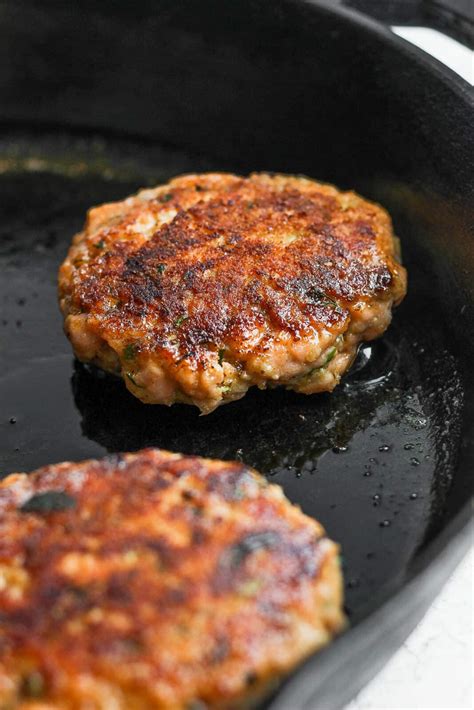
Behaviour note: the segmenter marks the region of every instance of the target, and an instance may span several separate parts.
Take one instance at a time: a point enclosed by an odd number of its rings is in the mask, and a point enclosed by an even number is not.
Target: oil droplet
[[[368,470],[366,470],[365,472],[364,470],[363,476],[366,477],[370,477],[372,475],[372,471]]]
[[[333,453],[337,453],[336,454],[347,452],[348,448],[347,446],[337,446],[337,445],[332,448]]]
[[[418,498],[418,494],[415,492],[414,492],[410,494],[410,499],[413,500],[414,500]]]
[[[404,449],[407,450],[412,450],[414,448],[414,444],[410,443],[406,443],[404,446]]]
[[[383,445],[378,448],[379,452],[386,452],[390,451],[390,448],[392,448],[388,445]]]
[[[379,523],[380,528],[381,527],[389,527],[391,524],[389,520],[384,520]]]
[[[10,424],[15,424],[17,421],[16,417],[14,417],[12,416],[9,420]]]
[[[410,459],[410,463],[412,466],[416,466],[420,465],[420,461],[417,458],[413,457]]]
[[[426,427],[427,423],[427,419],[424,417],[416,413],[409,413],[406,418],[409,425],[417,431],[422,429]]]
[[[381,496],[378,494],[374,494],[372,498],[373,498],[374,501],[379,501],[381,500]]]

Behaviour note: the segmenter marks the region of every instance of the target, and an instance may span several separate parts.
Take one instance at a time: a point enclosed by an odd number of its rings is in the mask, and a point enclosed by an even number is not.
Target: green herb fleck
[[[38,671],[33,671],[25,676],[22,681],[21,688],[21,693],[22,697],[31,698],[39,698],[43,696],[45,689],[45,683],[43,675]]]
[[[192,353],[191,351],[186,351],[176,362],[177,366],[178,365],[193,354]]]
[[[121,641],[124,652],[134,654],[143,651],[144,646],[142,641],[137,638],[129,637],[131,638],[125,638]]]
[[[179,327],[187,320],[189,316],[183,314],[176,319],[175,323],[175,327]]]
[[[137,562],[139,558],[137,551],[132,549],[133,550],[128,550],[124,553],[123,558],[124,562],[128,564],[133,564]]]
[[[199,700],[192,700],[188,702],[186,706],[186,710],[207,710],[208,705]]]
[[[46,514],[52,512],[57,512],[76,507],[76,501],[73,497],[61,490],[51,490],[36,494],[31,497],[19,508],[21,512]]]
[[[100,250],[104,248],[105,247],[105,243],[104,240],[100,240],[100,241],[94,244],[95,248],[99,249]]]
[[[257,579],[251,579],[239,585],[238,590],[239,594],[246,597],[252,597],[256,595],[260,589],[262,585],[261,581]]]
[[[335,300],[330,297],[323,291],[315,288],[311,288],[308,293],[309,297],[314,301],[316,301],[319,305],[332,307],[333,309],[338,308],[338,304]]]
[[[246,207],[247,205],[247,209],[253,209],[251,208],[255,207],[255,203],[253,201],[249,201],[248,203],[247,201]]]
[[[134,374],[130,372],[126,372],[125,375],[126,373],[127,378],[131,381],[134,386],[138,388],[143,389],[144,387],[140,385],[136,382],[134,378]]]
[[[161,263],[157,267],[157,271],[159,274],[163,274],[166,268],[166,265]]]
[[[237,501],[245,499],[247,496],[247,488],[244,482],[240,481],[241,482],[238,482],[234,489],[232,493],[231,499]]]
[[[173,199],[173,197],[172,193],[165,193],[159,197],[159,201],[162,203],[166,203]]]
[[[328,351],[326,358],[324,362],[321,366],[311,369],[304,377],[307,379],[318,373],[322,373],[325,368],[333,359],[337,353],[337,348],[333,345]]]
[[[322,367],[324,367],[331,362],[334,358],[337,352],[336,346],[332,346],[329,350],[327,354],[326,358]]]
[[[223,348],[218,350],[218,364],[221,365],[222,365],[225,352],[225,349]]]
[[[134,344],[130,343],[125,347],[123,351],[123,355],[124,359],[129,360],[130,360],[134,359],[137,353],[137,346]]]

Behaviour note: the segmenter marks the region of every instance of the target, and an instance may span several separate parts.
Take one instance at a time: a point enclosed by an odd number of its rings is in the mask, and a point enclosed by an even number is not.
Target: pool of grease
[[[305,396],[278,389],[264,392],[253,390],[243,399],[202,418],[195,409],[181,404],[171,408],[144,405],[134,398],[119,379],[75,362],[63,332],[56,296],[56,274],[73,234],[80,229],[88,206],[122,197],[144,185],[153,184],[180,172],[233,168],[210,163],[203,158],[132,143],[51,136],[24,138],[17,136],[0,144],[0,419],[0,478],[13,471],[28,471],[45,464],[155,446],[185,453],[245,461],[282,486],[290,499],[324,524],[330,536],[341,543],[346,584],[346,604],[353,624],[367,614],[375,602],[401,585],[417,553],[442,522],[456,462],[462,406],[462,391],[454,353],[437,314],[436,299],[428,281],[426,265],[419,269],[407,243],[403,252],[410,276],[409,294],[384,338],[362,349],[354,368],[333,394]]]

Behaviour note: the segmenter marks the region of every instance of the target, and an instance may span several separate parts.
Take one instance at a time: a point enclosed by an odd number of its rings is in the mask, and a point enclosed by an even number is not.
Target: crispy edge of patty
[[[390,324],[392,306],[400,302],[406,291],[406,272],[397,260],[398,244],[394,237],[389,216],[383,208],[356,195],[312,180],[291,176],[255,174],[246,179],[226,174],[186,175],[151,190],[145,190],[121,202],[103,205],[90,211],[85,230],[78,235],[60,271],[60,301],[65,320],[65,330],[79,359],[122,376],[128,389],[145,403],[191,403],[208,413],[221,404],[241,398],[252,384],[262,388],[280,385],[308,394],[334,389],[356,355],[358,342],[380,336]],[[226,330],[215,304],[220,302],[216,292],[187,251],[189,242],[214,256],[219,248],[208,237],[210,226],[218,228],[217,242],[226,234],[239,249],[238,229],[244,234],[245,274],[266,260],[278,271],[293,247],[290,243],[284,257],[267,237],[283,227],[283,236],[298,230],[297,261],[280,279],[275,295],[268,287],[262,303],[267,312],[262,322],[243,314],[238,326]],[[309,321],[301,302],[301,293],[284,293],[294,276],[323,296],[312,305]],[[311,252],[300,254],[308,233],[308,209],[317,235],[314,257],[327,256],[317,275],[311,273]],[[135,314],[109,308],[110,292],[123,286],[127,282],[125,302],[143,299]],[[193,303],[203,302],[205,319],[182,315],[187,288]],[[158,322],[166,329],[173,325],[169,342],[142,327],[143,317],[152,326]],[[341,249],[345,250],[346,274],[342,277],[333,263]],[[257,218],[249,222],[243,199],[253,197],[253,211],[258,210]],[[254,329],[258,340],[251,346],[242,342],[242,334]],[[80,293],[86,293],[85,312],[78,312],[76,300]],[[224,266],[226,257],[218,265],[218,279],[230,278]],[[338,231],[337,239],[324,233],[328,223]],[[126,253],[118,266],[117,241]],[[236,298],[247,286],[236,283]],[[159,313],[154,303],[163,305],[168,315]],[[246,236],[256,231],[258,239],[255,244]],[[182,283],[186,284],[183,298],[177,293]],[[111,253],[97,253],[98,243]],[[117,268],[121,286],[111,274]],[[315,286],[325,280],[325,292]],[[165,283],[174,274],[170,289]],[[291,221],[286,220],[286,211],[292,213]]]
[[[77,534],[77,525],[82,537],[122,548],[109,534],[110,506],[125,506],[122,526],[139,519],[162,505],[168,506],[161,520],[172,524],[168,536],[183,535],[180,524],[184,521],[192,534],[216,511],[223,519],[211,524],[207,555],[217,546],[218,560],[226,559],[243,533],[245,575],[237,578],[243,589],[252,581],[245,578],[270,563],[270,575],[257,595],[253,592],[242,600],[232,587],[240,572],[226,566],[210,579],[224,590],[223,601],[209,593],[207,576],[193,580],[199,595],[203,579],[206,605],[213,604],[217,616],[223,604],[232,604],[227,622],[248,618],[274,636],[271,649],[264,634],[253,638],[251,629],[245,631],[257,657],[237,655],[235,667],[226,668],[226,659],[209,669],[210,689],[199,674],[193,691],[214,708],[234,708],[247,706],[261,697],[275,681],[305,657],[327,643],[344,625],[342,609],[342,579],[338,561],[338,545],[327,539],[321,526],[288,502],[279,486],[269,485],[263,477],[241,464],[181,456],[154,450],[105,459],[48,466],[30,474],[13,474],[0,483],[0,529],[10,536],[0,544],[0,599],[7,606],[24,609],[19,618],[29,622],[20,634],[28,648],[1,653],[11,639],[0,636],[0,709],[79,708],[86,698],[97,700],[92,707],[136,710],[149,707],[186,708],[193,696],[183,695],[181,685],[162,702],[147,688],[95,676],[86,667],[61,681],[57,693],[39,698],[18,698],[19,687],[27,696],[35,682],[35,660],[47,658],[48,631],[62,623],[54,610],[64,602],[74,578],[57,577],[58,569],[74,569],[77,539],[70,548],[66,536]],[[279,593],[285,595],[281,607],[289,614],[287,643],[277,644],[278,634],[257,607],[262,603],[274,603]],[[31,508],[33,497],[53,489],[77,500],[76,506],[37,512]],[[21,544],[36,540],[29,566],[21,558]],[[86,628],[85,642],[101,642],[101,627]],[[231,524],[230,535],[239,534],[229,549],[220,538]],[[41,547],[41,530],[45,535],[51,527],[53,549]],[[201,503],[205,512],[188,520],[186,510]],[[294,582],[285,577],[292,565],[304,565]],[[68,644],[75,643],[70,636],[59,647],[59,658],[67,657]],[[137,542],[136,530],[127,528],[123,543]],[[273,550],[269,527],[283,537]],[[91,515],[97,498],[104,519]],[[147,590],[133,602],[144,604],[147,599]],[[147,556],[141,568],[145,582],[148,560]],[[89,561],[80,574],[91,574]],[[259,534],[263,541],[261,548],[254,546]],[[178,674],[181,648],[175,659]],[[59,540],[52,534],[58,529],[63,533]],[[222,675],[222,693],[216,693],[219,682]],[[27,594],[26,608],[19,603]],[[187,642],[198,646],[193,635]],[[179,510],[173,512],[172,502],[176,502]],[[78,621],[72,614],[67,623]],[[111,529],[117,537],[120,527]],[[57,589],[55,604],[51,592]],[[166,636],[166,624],[159,630]],[[49,658],[49,672],[55,655]],[[246,683],[243,677],[251,677],[252,683]],[[63,545],[58,554],[54,545]],[[176,616],[183,610],[178,605]],[[216,628],[211,624],[211,637]]]

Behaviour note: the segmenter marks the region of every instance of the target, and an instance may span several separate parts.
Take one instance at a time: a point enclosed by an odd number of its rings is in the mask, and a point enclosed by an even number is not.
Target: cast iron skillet
[[[408,634],[464,552],[469,541],[469,503],[474,446],[474,407],[472,365],[474,358],[474,252],[471,232],[473,174],[473,105],[469,87],[442,66],[357,12],[317,2],[189,1],[50,3],[6,0],[0,14],[0,190],[0,433],[0,476],[50,463],[154,445],[189,453],[245,460],[282,485],[290,499],[320,520],[343,547],[347,602],[352,628],[330,647],[295,672],[269,703],[272,709],[340,708],[382,664]],[[90,204],[121,198],[143,185],[154,184],[180,172],[212,169],[244,172],[261,169],[306,174],[347,187],[380,201],[391,211],[409,272],[409,294],[385,338],[361,351],[354,371],[332,395],[305,397],[283,391],[257,392],[204,418],[188,407],[143,406],[126,392],[121,382],[74,362],[62,331],[55,295],[57,269]]]

